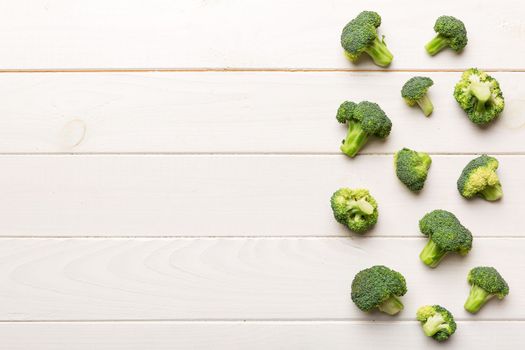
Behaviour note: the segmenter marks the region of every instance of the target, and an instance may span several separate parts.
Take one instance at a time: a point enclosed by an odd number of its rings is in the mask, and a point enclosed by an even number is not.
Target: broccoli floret
[[[469,313],[477,313],[485,303],[495,296],[501,300],[509,293],[509,287],[507,283],[495,268],[491,267],[482,266],[476,267],[471,270],[468,275],[467,280],[471,287],[470,293],[465,303],[464,307]]]
[[[503,110],[505,105],[503,95],[497,80],[480,70],[475,68],[471,68],[462,73],[461,80],[455,85],[454,96],[460,106],[467,114],[470,120],[474,123],[482,126],[487,124],[494,120]]]
[[[424,333],[428,336],[433,338],[438,341],[446,341],[456,330],[456,324],[453,315],[446,309],[439,305],[426,305],[428,306],[423,306],[418,309],[416,315],[417,320],[421,322]]]
[[[429,116],[432,112],[434,107],[432,103],[427,94],[428,90],[433,84],[433,80],[427,77],[421,77],[417,76],[413,77],[406,82],[402,88],[401,94],[405,101],[409,106],[414,106],[416,103],[421,108],[425,116]]]
[[[462,172],[457,182],[457,186],[458,190],[462,196],[469,199],[475,196],[479,196],[488,201],[494,201],[498,200],[503,196],[502,187],[496,172],[499,164],[498,159],[486,155],[482,155],[469,162]]]
[[[363,270],[356,274],[353,280],[351,288],[351,297],[356,306],[363,311],[367,312],[377,308],[381,311],[390,315],[394,315],[401,311],[404,307],[402,303],[397,297],[402,296],[407,292],[406,282],[404,277],[400,273],[382,265],[377,265]]]
[[[457,253],[461,255],[465,255],[471,250],[472,244],[472,235],[470,231],[461,224],[454,214],[444,210],[434,210],[423,217],[419,222],[420,230],[423,234],[429,237],[428,242],[420,254],[421,261],[430,267],[436,267],[446,254],[453,252]]]
[[[412,191],[416,192],[421,190],[424,186],[432,160],[428,153],[418,152],[405,148],[394,154],[394,162],[397,176],[401,182],[407,186]]]
[[[466,46],[468,41],[466,28],[461,20],[451,16],[441,16],[435,21],[434,30],[437,34],[425,47],[426,51],[431,55],[435,55],[447,46],[457,52],[461,51]]]
[[[381,17],[376,12],[370,11],[363,11],[355,18],[348,23],[344,28],[341,35],[341,44],[345,51],[346,56],[353,62],[357,61],[362,53],[365,52],[372,58],[375,64],[382,67],[386,67],[391,63],[393,56],[384,42],[384,38],[379,39],[376,28],[380,27],[381,21]]]
[[[357,189],[341,188],[332,195],[331,200],[331,206],[335,219],[340,223],[347,226],[351,230],[358,233],[362,233],[372,228],[377,223],[378,215],[377,202],[370,194],[368,190],[364,189]]]
[[[366,101],[363,101],[358,104],[348,101],[341,104],[337,112],[337,119],[339,123],[346,123],[348,127],[347,135],[340,148],[342,152],[351,157],[355,156],[368,140],[369,136],[375,136],[381,138],[385,138],[390,134],[392,123],[378,104]]]

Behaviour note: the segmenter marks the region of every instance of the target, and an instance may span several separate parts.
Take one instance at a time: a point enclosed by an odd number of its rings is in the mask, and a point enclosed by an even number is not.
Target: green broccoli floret
[[[394,162],[397,176],[401,182],[407,186],[412,191],[416,192],[421,190],[424,186],[432,160],[428,153],[418,152],[405,148],[394,154]]]
[[[341,35],[341,44],[345,51],[346,56],[353,62],[357,61],[362,53],[365,52],[372,58],[375,64],[382,67],[386,67],[391,63],[393,56],[385,44],[384,39],[379,39],[376,28],[380,27],[381,21],[381,17],[376,12],[370,11],[363,11],[355,18],[348,23],[344,28]]]
[[[454,96],[460,106],[467,114],[470,120],[474,123],[482,126],[487,124],[494,120],[503,110],[505,105],[504,98],[501,90],[498,81],[484,72],[475,68],[471,68],[462,73],[461,80],[455,85]]]
[[[458,190],[463,197],[470,199],[477,195],[488,201],[494,201],[498,200],[503,196],[502,187],[496,172],[499,164],[498,159],[486,155],[482,155],[469,162],[463,170],[457,182],[457,186]]]
[[[364,189],[357,189],[341,188],[332,195],[331,200],[331,206],[335,219],[340,223],[347,226],[351,230],[358,233],[362,233],[372,228],[377,223],[378,215],[377,202],[370,194],[368,190]]]
[[[434,107],[432,103],[427,94],[428,90],[433,84],[433,80],[427,77],[421,77],[417,76],[413,77],[406,82],[402,88],[401,94],[405,101],[409,106],[414,106],[416,103],[421,108],[425,116],[429,116],[432,112]]]
[[[406,282],[404,277],[400,273],[381,265],[377,265],[363,270],[356,274],[353,280],[351,288],[351,297],[356,306],[363,311],[367,312],[377,308],[381,311],[390,315],[394,315],[401,311],[404,307],[402,303],[397,297],[402,296],[407,292]]]
[[[369,136],[375,136],[381,138],[385,138],[390,134],[392,123],[378,104],[366,101],[363,101],[358,104],[348,101],[341,104],[337,112],[337,119],[339,123],[346,123],[348,127],[347,135],[340,148],[342,152],[351,157],[355,156],[368,140]]]
[[[468,41],[466,28],[461,20],[451,16],[441,16],[435,21],[434,30],[437,34],[425,47],[426,51],[431,55],[435,55],[447,46],[457,52],[461,51],[466,46]]]
[[[428,306],[423,306],[418,309],[416,315],[417,320],[421,322],[424,333],[428,336],[433,338],[438,341],[446,341],[456,330],[456,324],[453,315],[446,309],[439,305],[426,305]]]
[[[430,267],[436,267],[446,254],[453,252],[457,253],[461,255],[465,255],[471,250],[472,244],[472,235],[470,231],[461,224],[454,214],[444,210],[434,210],[423,217],[419,222],[420,231],[425,235],[429,237],[429,240],[420,254],[421,261]]]
[[[509,293],[509,287],[507,283],[495,268],[491,267],[482,266],[476,267],[471,270],[468,275],[467,280],[471,287],[470,293],[465,303],[464,307],[469,313],[477,313],[485,303],[495,296],[501,300]]]

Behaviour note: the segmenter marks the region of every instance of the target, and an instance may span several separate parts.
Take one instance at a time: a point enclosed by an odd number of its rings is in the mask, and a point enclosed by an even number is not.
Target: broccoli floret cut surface
[[[433,80],[427,77],[415,76],[417,77],[413,77],[406,82],[402,88],[401,94],[406,103],[410,106],[418,105],[427,117],[432,113],[434,108],[432,103],[430,99],[427,94],[428,90],[433,84]]]
[[[369,230],[377,223],[378,217],[378,208],[376,200],[371,196],[368,190],[364,189],[357,189],[341,188],[334,193],[331,198],[331,207],[336,221],[346,226],[351,230],[357,233],[363,233]]]
[[[473,237],[470,231],[462,225],[455,215],[447,211],[438,209],[426,214],[419,223],[421,233],[422,233],[430,238],[420,254],[420,258],[423,263],[432,268],[438,266],[442,259],[449,253],[456,253],[462,255],[466,255],[471,250]]]
[[[356,274],[353,280],[351,288],[351,297],[356,306],[363,311],[367,312],[377,308],[381,311],[390,315],[394,315],[401,311],[404,307],[402,303],[397,297],[403,296],[407,291],[405,278],[400,273],[381,265],[377,265],[363,270]]]
[[[388,49],[383,38],[378,38],[377,29],[381,24],[381,17],[376,12],[370,11],[363,11],[355,18],[348,23],[344,28],[341,35],[341,44],[345,51],[347,58],[355,63],[363,53],[367,53],[373,60],[376,65],[383,67],[389,66],[393,58],[392,54]]]
[[[432,161],[431,158],[427,153],[419,152],[405,148],[394,154],[394,162],[397,178],[413,192],[417,192],[423,189],[428,173]]]
[[[509,293],[509,287],[507,283],[495,268],[484,266],[472,268],[469,273],[467,279],[468,283],[472,286],[470,292],[464,306],[465,310],[471,313],[477,313],[482,307],[488,301],[495,296],[501,300]]]
[[[498,81],[481,70],[474,68],[464,71],[461,78],[455,87],[454,96],[456,100],[472,122],[478,125],[482,126],[486,125],[496,119],[503,110],[505,105],[503,94]]]
[[[466,46],[468,41],[466,28],[461,20],[451,16],[441,16],[435,21],[434,30],[437,34],[425,47],[426,51],[431,55],[435,55],[443,49],[448,47],[457,52],[461,51]]]
[[[336,118],[339,123],[347,124],[348,128],[347,134],[340,147],[342,152],[351,157],[355,157],[368,140],[370,136],[377,137],[383,139],[390,134],[392,123],[378,104],[372,102],[364,101],[357,104],[350,101],[346,101],[341,104],[337,112]]]
[[[428,306],[423,306],[418,309],[416,315],[417,320],[421,322],[424,333],[428,336],[433,338],[438,341],[445,341],[455,332],[457,327],[452,314],[445,308],[439,305],[426,305]]]
[[[478,196],[488,201],[495,201],[500,199],[503,195],[502,187],[497,174],[496,171],[499,165],[498,159],[485,155],[483,155],[470,161],[463,170],[457,182],[457,186],[458,190],[462,196],[469,199]]]

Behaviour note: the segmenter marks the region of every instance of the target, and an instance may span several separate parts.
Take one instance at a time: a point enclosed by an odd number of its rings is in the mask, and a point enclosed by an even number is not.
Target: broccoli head
[[[407,292],[406,282],[404,277],[400,273],[382,265],[377,265],[363,270],[356,274],[353,280],[351,288],[351,297],[356,306],[363,311],[367,312],[377,308],[381,311],[390,315],[394,315],[401,311],[404,307],[402,303],[397,297],[402,296]]]
[[[481,267],[476,267],[471,270],[468,275],[467,280],[471,287],[470,293],[465,303],[464,307],[469,313],[477,313],[485,303],[495,296],[501,300],[509,293],[509,287],[507,283],[494,267],[479,266]]]
[[[423,234],[429,237],[428,242],[420,254],[421,261],[430,267],[436,267],[447,253],[457,253],[461,255],[465,255],[471,250],[472,244],[472,235],[470,231],[461,224],[454,214],[444,210],[434,210],[423,217],[419,222],[420,230]]]
[[[355,18],[348,23],[344,28],[341,35],[341,44],[345,51],[346,56],[353,62],[357,61],[363,52],[367,53],[373,60],[375,64],[382,67],[386,67],[391,63],[393,56],[384,42],[384,38],[379,39],[376,28],[380,27],[381,21],[381,17],[376,12],[370,11],[363,11]]]
[[[406,82],[402,88],[401,93],[402,97],[409,106],[414,106],[416,103],[421,108],[425,116],[429,116],[432,112],[434,107],[432,103],[427,94],[428,90],[433,84],[433,80],[427,77],[421,77],[417,76],[413,77]]]
[[[400,181],[408,187],[412,191],[416,192],[421,190],[424,186],[432,160],[428,153],[418,152],[405,148],[394,154],[394,163],[396,171],[396,174]]]
[[[341,188],[332,195],[331,200],[331,206],[335,219],[340,223],[347,226],[351,230],[358,233],[362,233],[372,228],[377,223],[378,215],[377,202],[370,194],[368,190],[364,189],[357,189]]]
[[[435,21],[434,30],[437,34],[425,47],[426,51],[431,55],[435,55],[447,46],[457,52],[461,51],[466,46],[468,41],[466,28],[461,20],[451,16],[441,16]]]
[[[496,172],[499,164],[498,159],[485,155],[483,155],[470,161],[463,170],[457,182],[457,186],[458,190],[462,196],[469,199],[475,196],[479,196],[488,201],[494,201],[498,200],[503,196],[502,187]]]
[[[456,324],[453,315],[446,309],[439,305],[427,305],[420,307],[417,311],[416,316],[417,320],[421,322],[424,333],[428,336],[433,338],[438,341],[446,341],[456,330]]]
[[[456,100],[472,122],[482,126],[487,124],[494,120],[504,109],[504,98],[498,81],[484,72],[474,67],[463,72],[461,79],[455,86],[454,95]]]
[[[337,112],[337,119],[339,123],[346,123],[348,127],[347,135],[340,148],[342,152],[351,157],[355,156],[368,140],[369,136],[373,136],[381,138],[385,138],[390,134],[392,123],[378,104],[366,101],[363,101],[357,104],[347,101],[341,104]]]

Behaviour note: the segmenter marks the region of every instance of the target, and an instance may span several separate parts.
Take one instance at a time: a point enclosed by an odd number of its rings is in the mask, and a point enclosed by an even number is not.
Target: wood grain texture
[[[438,303],[450,309],[458,320],[523,320],[525,316],[525,302],[521,296],[525,293],[522,275],[525,263],[520,257],[525,245],[525,239],[476,239],[471,253],[463,258],[456,255],[447,257],[438,268],[431,270],[419,261],[418,254],[425,244],[425,239],[299,238],[266,239],[262,238],[200,239],[3,239],[0,246],[0,304],[0,321],[27,320],[308,320],[413,320],[418,306]],[[402,299],[406,309],[395,318],[379,313],[364,314],[350,301],[350,283],[359,270],[377,264],[384,264],[404,274],[407,280],[408,292]],[[492,300],[476,315],[471,315],[462,309],[470,288],[465,279],[470,268],[480,265],[494,265],[510,285],[511,293],[503,301]]]
[[[0,153],[141,153],[325,153],[339,154],[339,146],[346,133],[346,127],[334,120],[337,109],[344,100],[371,100],[379,103],[393,121],[392,133],[385,142],[370,141],[361,153],[391,153],[405,146],[437,153],[525,153],[525,115],[521,112],[525,107],[525,73],[492,73],[500,82],[506,98],[506,109],[497,122],[484,130],[471,123],[451,95],[460,73],[427,73],[435,82],[429,93],[435,105],[435,113],[427,119],[418,108],[409,108],[400,97],[400,90],[405,81],[417,73],[358,73],[284,72],[180,73],[135,73],[5,74],[0,76],[0,93],[4,98],[0,108]]]
[[[424,336],[418,323],[414,322],[382,322],[370,323],[348,322],[231,322],[189,323],[185,322],[113,323],[32,323],[0,324],[0,333],[3,345],[11,350],[39,349],[44,350],[93,350],[113,350],[118,349],[133,350],[154,349],[158,350],[189,349],[199,350],[212,349],[251,349],[255,350],[278,349],[287,350],[291,349],[314,350],[329,348],[334,350],[387,348],[392,350],[419,349],[440,349],[463,350],[467,348],[510,350],[519,349],[522,343],[523,322],[458,322],[458,331],[446,344],[440,344]]]
[[[380,213],[379,222],[369,236],[419,236],[418,221],[426,212],[439,208],[453,211],[476,236],[522,236],[524,232],[516,220],[516,214],[522,206],[525,189],[522,185],[525,156],[498,156],[500,163],[499,174],[505,194],[500,202],[492,203],[479,199],[468,201],[461,197],[456,188],[456,182],[463,168],[473,156],[435,156],[425,188],[419,195],[412,194],[395,176],[392,156],[362,156],[351,160],[345,156],[139,156],[0,156],[0,183],[4,184],[3,194],[0,198],[0,210],[3,214],[0,235],[7,236],[332,236],[350,236],[349,231],[333,219],[329,202],[332,193],[341,187],[368,188],[378,201]]]
[[[508,0],[503,3],[486,0],[462,1],[448,0],[417,6],[412,0],[389,1],[356,0],[351,2],[342,0],[318,1],[291,0],[286,2],[252,1],[226,1],[162,0],[142,1],[99,0],[84,4],[68,1],[50,1],[28,5],[23,2],[6,2],[0,6],[0,40],[3,44],[0,49],[1,69],[128,68],[249,67],[333,68],[378,69],[367,60],[355,66],[344,59],[339,40],[342,27],[362,10],[371,9],[379,12],[383,20],[380,30],[394,55],[393,69],[439,69],[462,68],[475,64],[481,67],[524,69],[524,25],[520,0]],[[433,58],[427,55],[423,47],[434,35],[433,26],[436,18],[443,14],[458,16],[465,22],[469,33],[469,43],[462,56],[446,50]]]

